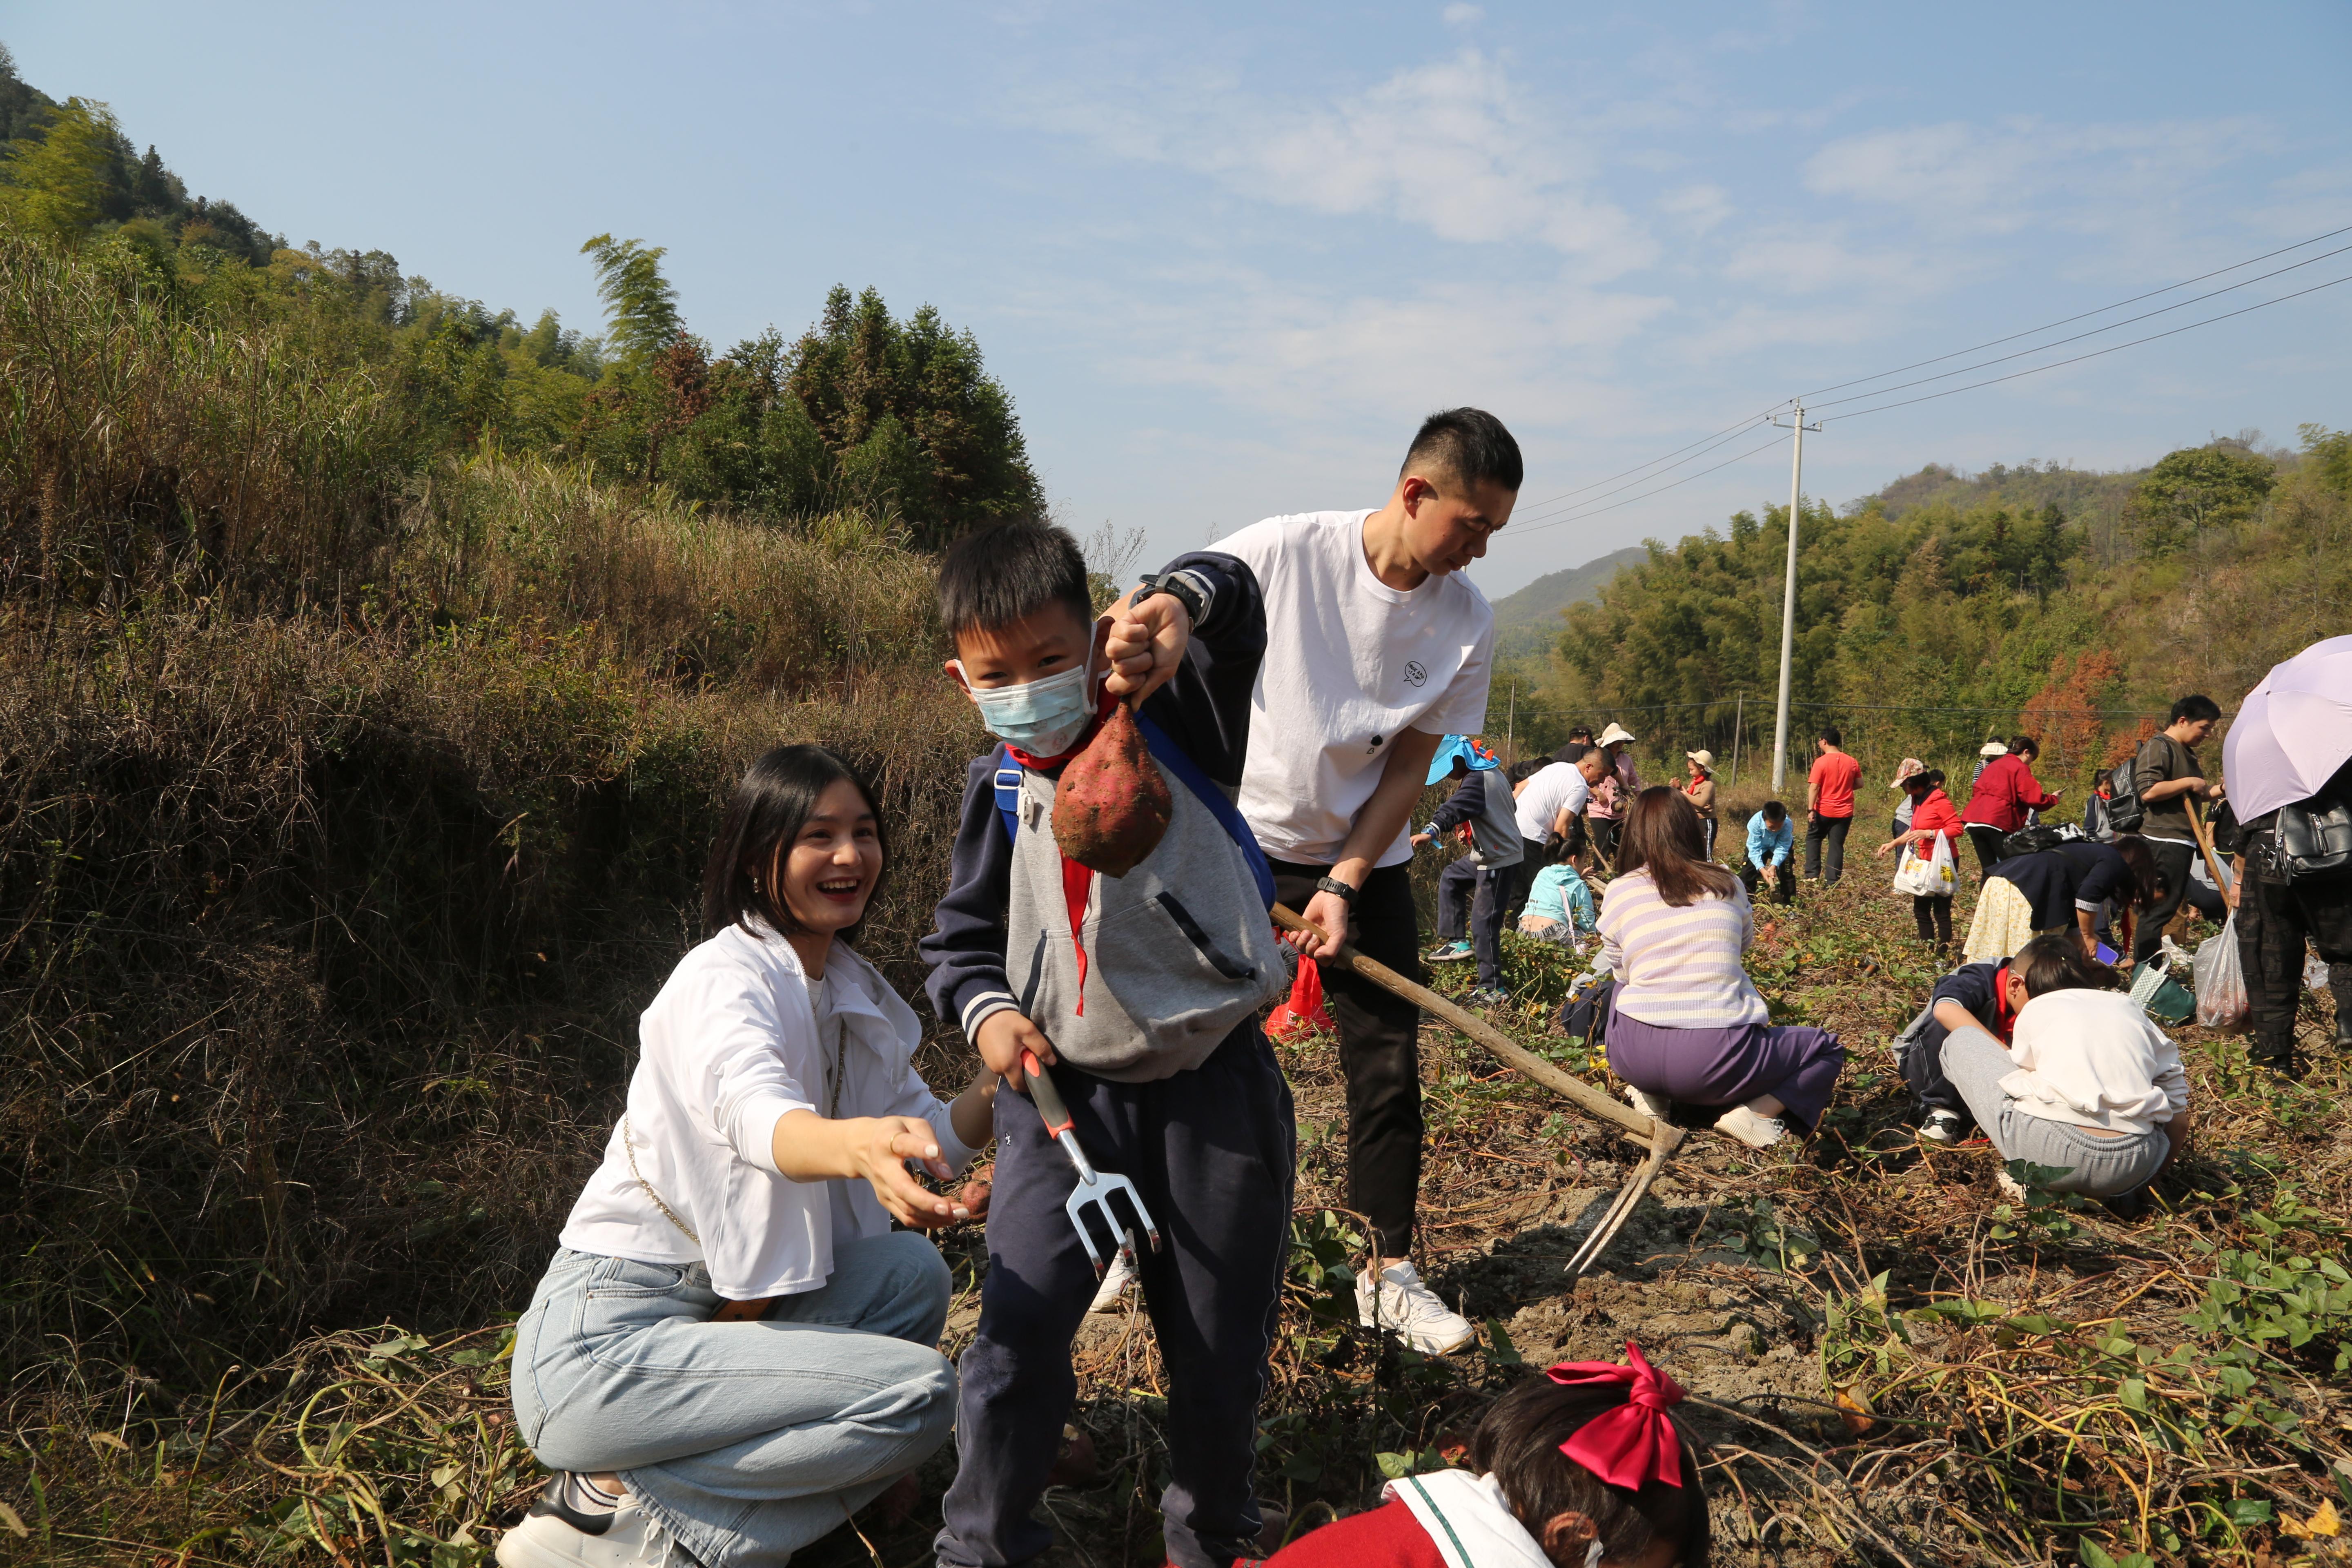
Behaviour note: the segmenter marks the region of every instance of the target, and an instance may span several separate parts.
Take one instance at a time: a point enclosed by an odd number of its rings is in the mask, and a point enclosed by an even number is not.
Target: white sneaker
[[[1397,1261],[1381,1269],[1376,1297],[1369,1269],[1357,1271],[1357,1294],[1360,1324],[1395,1333],[1409,1347],[1423,1353],[1444,1354],[1460,1349],[1475,1341],[1477,1331],[1466,1318],[1448,1309],[1422,1281],[1411,1261]]]
[[[1744,1105],[1736,1105],[1724,1113],[1715,1123],[1715,1129],[1753,1148],[1765,1150],[1781,1141],[1787,1134],[1786,1121],[1780,1117],[1763,1117]]]
[[[1110,1313],[1118,1309],[1127,1291],[1136,1281],[1138,1277],[1126,1250],[1121,1248],[1117,1250],[1087,1309],[1090,1314]]]
[[[494,1555],[499,1568],[655,1568],[687,1556],[681,1550],[674,1553],[675,1540],[633,1499],[625,1499],[611,1514],[599,1516],[604,1528],[596,1533],[565,1520],[544,1500],[536,1503],[521,1523],[503,1535]]]
[[[1963,1140],[1968,1124],[1958,1113],[1946,1110],[1933,1110],[1925,1117],[1916,1135],[1920,1142],[1945,1147],[1954,1147]]]
[[[1634,1108],[1656,1121],[1664,1121],[1670,1118],[1673,1103],[1670,1099],[1629,1085],[1624,1089],[1625,1098]]]

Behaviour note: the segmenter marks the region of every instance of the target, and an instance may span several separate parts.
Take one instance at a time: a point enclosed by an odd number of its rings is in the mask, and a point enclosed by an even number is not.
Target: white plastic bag
[[[2193,984],[2197,1005],[2196,1021],[2201,1026],[2226,1030],[2240,1027],[2249,1016],[2250,1004],[2242,968],[2232,911],[2221,932],[2199,945],[2192,963]]]
[[[1916,896],[1950,897],[1956,889],[1956,873],[1949,839],[1940,832],[1932,836],[1932,857],[1923,858],[1912,846],[1906,845],[1893,883],[1895,891]]]

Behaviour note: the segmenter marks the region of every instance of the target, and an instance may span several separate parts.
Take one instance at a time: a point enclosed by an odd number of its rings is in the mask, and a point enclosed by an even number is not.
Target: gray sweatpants
[[[1972,1026],[1953,1031],[1942,1044],[1941,1059],[1945,1078],[1957,1089],[2004,1161],[2023,1161],[2068,1172],[2050,1184],[2051,1188],[2100,1198],[2132,1192],[2150,1181],[2168,1156],[2169,1140],[2160,1127],[2141,1134],[2106,1137],[2082,1127],[2028,1114],[2000,1086],[2000,1080],[2015,1068],[2007,1050],[1985,1030]]]

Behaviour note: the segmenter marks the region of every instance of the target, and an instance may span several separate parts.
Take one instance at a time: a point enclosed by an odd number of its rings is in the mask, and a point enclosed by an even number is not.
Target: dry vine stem
[[[1685,1140],[1685,1130],[1650,1117],[1554,1067],[1453,1002],[1342,942],[1333,960],[1432,1014],[1535,1082],[1571,1100],[1590,1113],[1615,1124],[1645,1143],[1649,1152],[1565,1268],[1571,1277],[1580,1276],[1603,1251],[1630,1217],[1639,1201]],[[1270,910],[1276,926],[1297,932],[1328,935],[1277,901]]]

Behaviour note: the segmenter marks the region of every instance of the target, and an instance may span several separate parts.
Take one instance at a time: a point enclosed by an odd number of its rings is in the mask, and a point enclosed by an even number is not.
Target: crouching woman
[[[950,1200],[920,1185],[907,1163],[949,1178],[989,1136],[994,1080],[984,1076],[950,1105],[937,1100],[910,1065],[919,1031],[912,1011],[850,946],[885,868],[885,835],[868,788],[845,761],[818,746],[783,746],[758,759],[736,794],[705,876],[706,941],[685,956],[641,1020],[641,1052],[619,1123],[560,1237],[561,1247],[518,1326],[511,1384],[519,1430],[555,1479],[496,1553],[503,1568],[554,1568],[663,1560],[671,1546],[706,1568],[781,1564],[916,1468],[950,1436],[956,1380],[936,1346],[951,1298],[949,1268],[924,1234],[985,1205],[976,1190]]]
[[[1675,1102],[1723,1110],[1715,1128],[1754,1147],[1769,1147],[1795,1127],[1809,1134],[1829,1101],[1845,1054],[1834,1035],[1811,1026],[1770,1025],[1767,1005],[1743,969],[1743,956],[1755,936],[1752,909],[1738,877],[1706,859],[1697,815],[1685,797],[1668,786],[1653,786],[1638,795],[1625,821],[1617,875],[1604,893],[1599,924],[1605,960],[1617,980],[1606,1039],[1610,1067],[1628,1083],[1632,1102],[1651,1115],[1664,1118]]]
[[[2018,1009],[2006,1048],[1957,1002],[1938,1002],[1937,1018],[1949,1027],[1940,1050],[1943,1075],[1964,1100],[2005,1163],[2021,1161],[2063,1171],[2049,1188],[2099,1198],[2127,1197],[2147,1185],[2176,1155],[2189,1131],[2187,1079],[2176,1047],[2137,1002],[2114,989],[2115,971],[2086,957],[2073,938],[2051,933],[2028,942],[2008,966],[2028,997]],[[2001,1185],[2014,1194],[2018,1184],[2004,1172]]]

